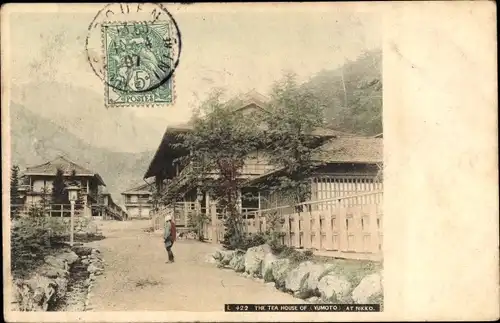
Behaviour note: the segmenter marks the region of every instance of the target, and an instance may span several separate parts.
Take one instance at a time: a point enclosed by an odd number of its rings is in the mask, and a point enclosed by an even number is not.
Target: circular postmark
[[[137,93],[151,91],[165,84],[172,76],[179,63],[181,48],[181,38],[178,26],[171,14],[161,4],[147,3],[115,3],[107,5],[100,10],[89,25],[85,48],[88,62],[97,76],[116,92],[125,93]]]

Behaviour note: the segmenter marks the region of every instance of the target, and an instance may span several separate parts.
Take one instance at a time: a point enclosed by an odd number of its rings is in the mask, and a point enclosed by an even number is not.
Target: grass
[[[361,281],[365,277],[370,274],[380,272],[382,268],[382,264],[380,263],[367,260],[341,259],[334,259],[326,257],[319,257],[315,256],[315,262],[329,264],[331,267],[324,272],[319,278],[320,279],[330,273],[343,277],[352,284],[353,287],[357,286]]]

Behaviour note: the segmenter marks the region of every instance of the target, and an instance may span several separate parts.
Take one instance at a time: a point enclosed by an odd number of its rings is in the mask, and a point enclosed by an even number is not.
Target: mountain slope
[[[141,182],[146,169],[155,151],[150,151],[138,153],[114,152],[104,148],[96,148],[80,139],[63,127],[30,111],[21,105],[12,102],[10,106],[11,126],[11,141],[12,163],[18,165],[22,168],[46,162],[62,154],[66,156],[73,161],[100,174],[103,178],[108,190],[112,195],[116,202],[121,203],[121,192]]]
[[[137,152],[155,149],[159,139],[162,135],[165,128],[158,123],[153,124],[144,118],[137,116],[132,109],[141,109],[136,107],[124,108],[104,108],[104,96],[94,91],[69,84],[64,84],[53,82],[40,83],[30,83],[12,87],[11,95],[12,100],[38,116],[49,119],[55,123],[66,128],[67,132],[72,134],[93,146],[105,148],[115,151],[132,152]]]
[[[343,67],[333,70],[325,70],[312,77],[304,86],[315,94],[326,108],[326,115],[329,126],[333,129],[364,135],[374,135],[382,132],[382,53],[379,49],[365,53],[353,61],[346,63]]]

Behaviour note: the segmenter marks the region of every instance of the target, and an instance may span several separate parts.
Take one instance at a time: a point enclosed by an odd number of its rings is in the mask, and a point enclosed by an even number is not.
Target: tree
[[[57,168],[56,174],[55,178],[53,182],[53,186],[51,196],[52,194],[52,203],[55,204],[66,204],[68,200],[65,181],[64,180],[64,173],[61,169]]]
[[[191,180],[196,182],[206,191],[210,191],[214,197],[218,199],[218,204],[225,212],[224,224],[226,229],[223,244],[228,248],[234,249],[241,244],[244,238],[241,214],[239,207],[238,199],[242,184],[240,173],[248,154],[256,149],[258,145],[258,116],[244,116],[235,111],[241,107],[241,102],[235,99],[225,103],[221,102],[223,91],[215,90],[201,106],[193,118],[193,131],[180,135],[182,139],[179,145],[188,151],[189,155],[180,160],[185,163],[189,162],[194,166]]]
[[[314,130],[323,125],[324,116],[322,107],[312,92],[298,84],[294,73],[288,73],[278,82],[274,84],[270,103],[268,107],[269,113],[265,117],[268,128],[265,132],[265,140],[271,164],[283,168],[271,176],[260,188],[269,192],[278,194],[294,204],[305,201],[310,195],[310,185],[309,178],[313,169],[320,165],[312,159],[313,150],[319,143],[318,139],[312,135]]]
[[[41,189],[40,202],[39,202],[43,215],[47,215],[47,213],[49,210],[51,203],[51,195],[50,190],[46,187],[45,186]]]
[[[361,54],[355,61],[350,61],[335,70],[324,70],[313,77],[302,86],[311,91],[325,107],[328,126],[333,129],[363,135],[374,135],[382,132],[382,52],[378,49]]]
[[[10,193],[11,215],[12,218],[16,218],[18,214],[19,210],[18,210],[17,206],[21,201],[20,195],[19,192],[19,170],[20,172],[19,166],[15,165],[11,168]]]

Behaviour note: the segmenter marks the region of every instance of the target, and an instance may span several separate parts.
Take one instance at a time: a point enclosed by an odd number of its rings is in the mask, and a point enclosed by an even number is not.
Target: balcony
[[[179,189],[186,185],[192,177],[193,171],[197,169],[191,162],[174,178],[170,181],[166,183],[168,184],[160,191],[161,195],[165,196],[173,194]],[[240,178],[245,179],[251,179],[272,171],[278,167],[270,164],[258,163],[245,163],[240,173]],[[205,177],[210,178],[216,179],[218,177],[218,173],[214,171],[206,174]]]
[[[149,198],[140,198],[136,199],[125,199],[125,205],[128,206],[133,206],[146,205],[150,205],[152,202],[153,201]]]

